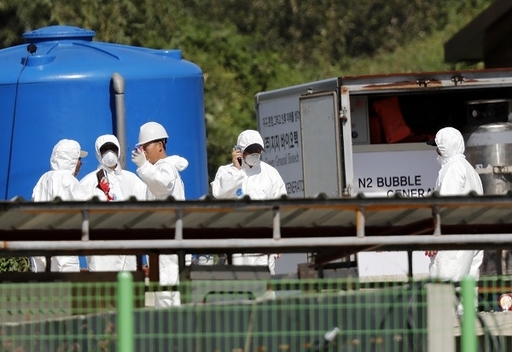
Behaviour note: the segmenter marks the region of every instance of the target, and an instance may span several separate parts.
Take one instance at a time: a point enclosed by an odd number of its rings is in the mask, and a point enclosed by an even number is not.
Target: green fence
[[[164,308],[154,308],[154,290],[165,289],[146,285],[143,281],[133,281],[130,273],[119,273],[117,282],[87,283],[58,282],[46,283],[1,283],[0,288],[0,351],[26,352],[39,351],[65,352],[70,351],[171,351],[188,352],[343,351],[511,351],[512,313],[502,312],[497,299],[511,288],[506,278],[486,278],[479,283],[478,300],[473,299],[476,287],[471,281],[463,282],[460,289],[457,285],[424,281],[372,283],[362,283],[352,280],[206,280],[182,282],[179,287],[182,302],[180,306]]]

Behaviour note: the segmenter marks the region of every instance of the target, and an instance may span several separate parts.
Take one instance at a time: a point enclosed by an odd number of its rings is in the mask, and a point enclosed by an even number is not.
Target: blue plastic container
[[[11,199],[16,196],[31,200],[32,189],[41,175],[50,169],[49,160],[53,146],[62,138],[76,139],[89,154],[84,160],[78,179],[97,168],[98,163],[95,157],[94,144],[97,137],[103,134],[117,134],[115,93],[112,84],[112,75],[118,72],[124,79],[125,122],[126,136],[126,169],[135,172],[136,166],[130,161],[130,154],[136,143],[140,126],[150,120],[163,124],[169,135],[167,152],[185,157],[189,162],[189,167],[181,173],[185,186],[187,199],[196,199],[208,193],[203,77],[201,69],[193,63],[183,60],[180,50],[158,50],[92,41],[95,31],[67,26],[51,26],[25,33],[23,37],[27,44],[0,50],[0,146],[3,151],[0,155],[0,193],[3,199]]]

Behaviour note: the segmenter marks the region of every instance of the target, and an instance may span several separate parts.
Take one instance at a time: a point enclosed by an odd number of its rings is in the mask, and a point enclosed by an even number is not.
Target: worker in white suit
[[[255,200],[275,199],[287,194],[285,184],[277,169],[261,160],[261,155],[264,150],[264,145],[263,140],[259,132],[254,130],[245,130],[238,137],[236,146],[232,150],[231,155],[232,163],[219,167],[214,180],[211,184],[213,197],[220,199],[233,199],[240,198],[246,195]],[[244,254],[233,254],[233,265],[255,265],[268,266],[271,274],[275,274],[275,259],[279,257],[279,254],[264,255],[256,253],[248,253]]]
[[[119,161],[121,157],[119,141],[116,136],[109,134],[97,137],[95,144],[96,157],[99,163],[98,168],[81,179],[80,184],[88,191],[89,199],[95,196],[104,201],[124,201],[134,197],[138,200],[145,200],[147,187],[137,175],[121,168]],[[87,266],[89,271],[97,272],[100,271],[136,271],[136,256],[132,255],[94,255],[87,257]]]
[[[51,170],[42,175],[33,189],[32,200],[36,202],[46,202],[51,201],[58,197],[63,201],[84,200],[87,198],[87,192],[79,183],[77,176],[82,164],[81,159],[89,153],[81,150],[80,144],[76,141],[67,139],[61,139],[54,147],[50,159]],[[80,271],[78,256],[57,256],[51,258],[51,271],[66,272],[76,272]],[[45,257],[33,257],[31,260],[32,271],[37,272],[44,272],[46,267],[46,261]]]
[[[428,143],[437,146],[438,160],[441,166],[436,183],[435,189],[442,196],[466,195],[473,191],[479,195],[483,195],[483,189],[480,177],[473,167],[466,159],[464,155],[465,147],[463,137],[459,131],[451,127],[447,127],[438,131],[434,142]],[[479,268],[483,259],[483,250],[457,250],[455,251],[427,251],[426,255],[432,258],[429,270],[431,278],[432,277],[459,282],[465,275],[470,275],[478,281],[479,275]]]
[[[480,177],[474,168],[466,159],[464,155],[465,147],[463,136],[457,129],[451,127],[447,127],[438,131],[434,141],[426,143],[436,146],[438,155],[437,159],[441,166],[436,183],[435,189],[442,196],[448,196],[467,195],[471,192],[475,192],[479,195],[483,195],[483,187]],[[483,260],[483,250],[448,250],[444,251],[427,251],[424,253],[432,259],[429,268],[430,277],[448,281],[459,282],[466,276],[470,276],[477,280],[479,279],[479,269]],[[462,304],[458,304],[457,313],[461,313]]]
[[[183,157],[176,155],[167,156],[167,141],[169,137],[164,127],[160,124],[156,122],[148,122],[140,127],[137,147],[132,153],[132,160],[137,166],[137,173],[147,186],[148,190],[147,189],[146,200],[164,200],[171,196],[177,201],[185,200],[185,188],[180,173],[188,167],[188,161]],[[179,285],[179,271],[178,256],[174,254],[170,255],[159,255],[159,273],[161,285]],[[155,307],[177,306],[181,304],[180,292],[176,291],[162,291],[160,292],[155,292]],[[187,254],[186,259],[186,263],[190,263],[191,259],[191,255]]]

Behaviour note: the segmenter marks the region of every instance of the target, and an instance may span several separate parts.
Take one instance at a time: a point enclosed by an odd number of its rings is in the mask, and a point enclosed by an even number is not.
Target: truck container
[[[512,70],[507,69],[430,72],[359,76],[343,76],[257,93],[255,97],[258,127],[265,145],[264,161],[276,167],[284,178],[289,197],[313,197],[323,194],[328,197],[388,197],[392,196],[425,197],[432,193],[440,166],[437,162],[435,148],[426,144],[442,127],[451,126],[460,130],[467,140],[482,126],[499,123],[508,125],[511,119]],[[403,276],[408,271],[406,253],[390,253],[364,252],[359,254],[359,275],[380,275],[384,272]],[[428,259],[421,253],[414,252],[413,265],[421,275],[428,273]],[[494,178],[502,192],[510,189],[509,178]],[[487,167],[481,159],[468,158],[475,168]],[[488,144],[494,144],[493,129],[487,129]],[[387,266],[375,258],[386,258]],[[496,187],[489,184],[487,192]],[[498,158],[508,164],[508,159]],[[487,158],[498,159],[488,154]]]

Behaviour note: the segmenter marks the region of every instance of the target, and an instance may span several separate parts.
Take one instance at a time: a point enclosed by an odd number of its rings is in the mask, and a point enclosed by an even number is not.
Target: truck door
[[[303,160],[302,165],[304,178],[304,197],[313,197],[323,192],[329,197],[339,197],[352,195],[353,172],[351,167],[352,163],[352,141],[350,127],[344,113],[340,114],[337,91],[331,91],[301,96],[299,100],[302,148],[301,152]]]

